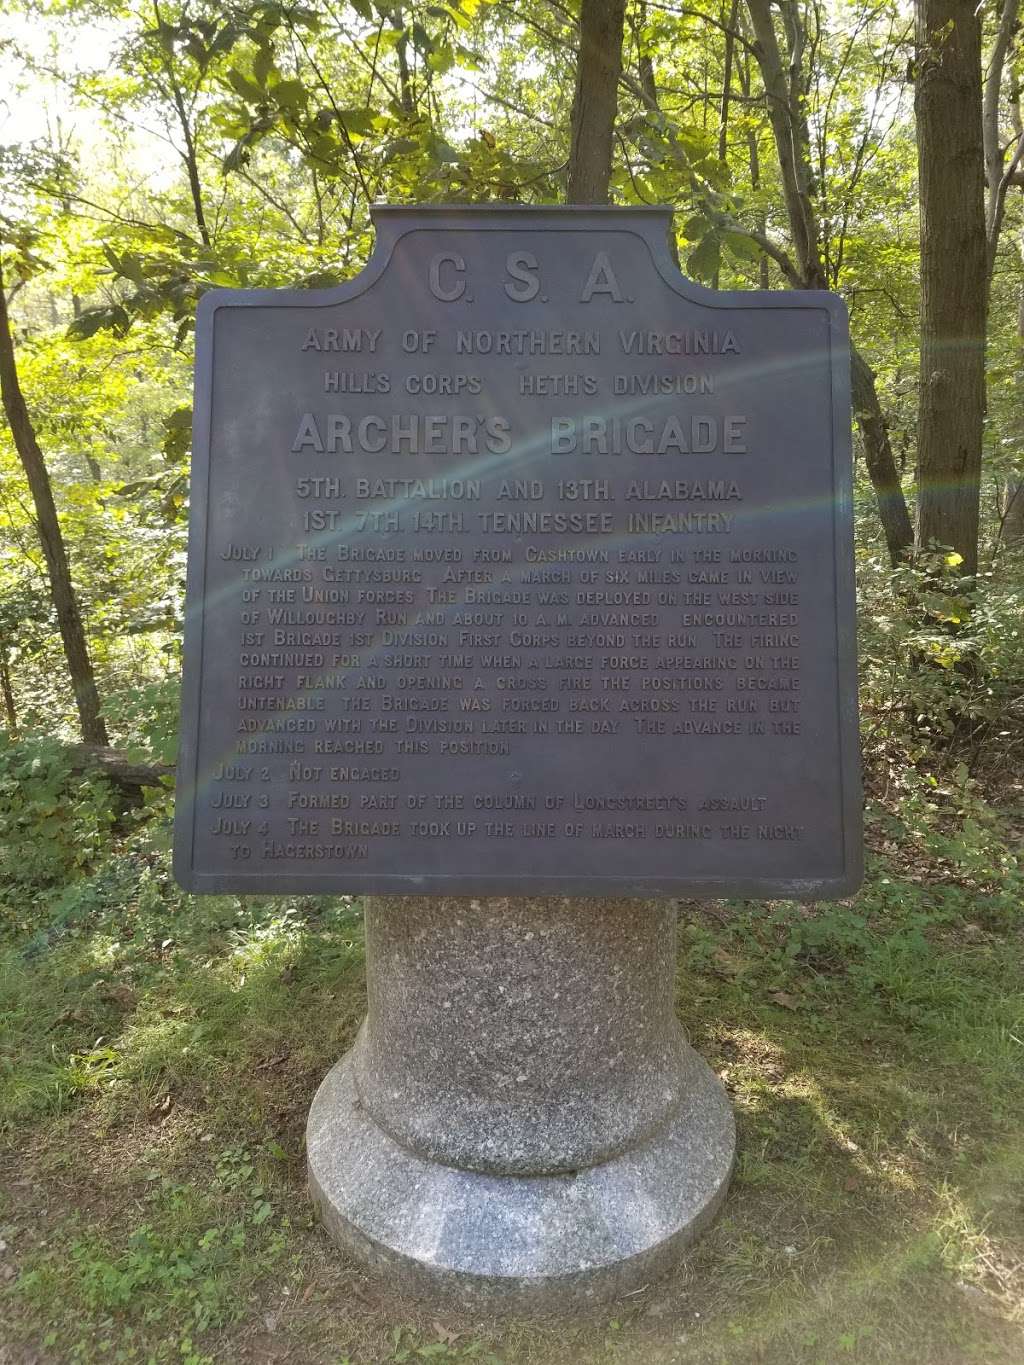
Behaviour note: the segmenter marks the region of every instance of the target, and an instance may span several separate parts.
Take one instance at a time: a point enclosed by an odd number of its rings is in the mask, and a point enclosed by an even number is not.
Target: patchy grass
[[[23,925],[12,910],[0,957],[0,1359],[7,1365],[59,1362],[306,1362],[327,1365],[430,1360],[545,1365],[566,1362],[685,1362],[689,1365],[1016,1362],[1024,1357],[1024,1007],[1020,865],[1004,829],[976,804],[945,815],[872,813],[873,856],[866,890],[845,906],[683,905],[678,1010],[695,1044],[724,1078],[736,1104],[742,1148],[726,1211],[671,1279],[628,1298],[593,1323],[482,1323],[403,1301],[336,1252],[315,1225],[305,1196],[302,1145],[306,1112],[318,1081],[353,1038],[364,1005],[359,907],[343,899],[186,898],[171,885],[165,859],[137,834],[95,874],[56,893]]]

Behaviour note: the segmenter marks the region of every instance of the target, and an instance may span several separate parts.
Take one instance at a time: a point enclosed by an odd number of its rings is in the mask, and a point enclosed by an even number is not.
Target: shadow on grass
[[[727,1082],[738,1112],[741,1160],[723,1215],[671,1278],[613,1306],[598,1323],[477,1323],[439,1306],[407,1303],[338,1254],[314,1223],[304,1189],[303,1129],[318,1081],[352,1041],[365,1004],[358,908],[344,902],[182,898],[141,875],[132,896],[98,908],[31,959],[8,953],[2,1006],[13,1025],[4,1082],[19,1099],[21,1122],[5,1154],[1,1230],[17,1273],[1,1294],[10,1337],[44,1361],[294,1361],[320,1365],[428,1359],[521,1362],[686,1362],[690,1365],[787,1365],[791,1362],[1015,1362],[1024,1356],[1021,1218],[1024,1189],[1018,1047],[1020,1001],[1007,970],[1020,954],[1012,935],[967,944],[922,931],[911,915],[857,929],[852,915],[830,927],[742,908],[727,921],[695,911],[686,924],[679,1005],[693,1041]]]

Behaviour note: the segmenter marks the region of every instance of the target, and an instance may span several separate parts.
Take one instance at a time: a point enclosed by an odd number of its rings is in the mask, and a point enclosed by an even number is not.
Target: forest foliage
[[[10,839],[53,830],[79,807],[65,795],[84,779],[74,760],[34,741],[108,740],[135,759],[174,761],[188,490],[191,367],[196,301],[211,286],[324,286],[353,276],[372,250],[371,203],[565,199],[578,158],[578,7],[558,0],[455,0],[450,4],[211,2],[203,0],[21,0],[10,12],[0,50],[12,86],[0,152],[0,251],[11,361],[64,546],[71,601],[60,601],[60,568],[5,389],[6,424],[0,424],[0,685],[4,738],[5,826]],[[1022,42],[1017,0],[968,7],[957,0],[919,0],[915,13],[890,0],[694,0],[690,3],[588,1],[583,10],[622,27],[621,67],[611,70],[611,155],[608,195],[618,204],[667,203],[675,208],[674,248],[687,275],[721,289],[831,287],[848,302],[853,337],[863,733],[870,773],[964,769],[1000,781],[1024,752],[1024,650],[1020,622],[1024,567],[1024,137],[1021,126]],[[45,769],[52,799],[38,801],[24,785],[25,761]],[[970,134],[939,167],[931,138]],[[954,91],[964,111],[950,130],[939,125]],[[91,703],[74,651],[96,676]]]
[[[307,0],[8,0],[0,32],[0,379],[0,868],[0,1315],[16,1358],[69,1361],[384,1360],[818,1365],[821,1360],[1019,1362],[1024,1308],[1021,934],[1024,716],[1024,62],[1019,0],[580,0]],[[675,210],[672,246],[686,275],[718,289],[836,289],[851,317],[861,728],[866,776],[867,881],[860,895],[837,905],[682,903],[679,1013],[694,1043],[727,1085],[740,1123],[740,1160],[727,1208],[676,1278],[623,1301],[609,1322],[489,1328],[397,1302],[330,1249],[305,1204],[304,1123],[312,1090],[353,1039],[364,1009],[359,903],[345,897],[188,896],[172,883],[168,849],[178,714],[195,305],[209,287],[324,286],[353,277],[373,249],[372,202],[539,202],[605,197],[622,204],[665,203]]]

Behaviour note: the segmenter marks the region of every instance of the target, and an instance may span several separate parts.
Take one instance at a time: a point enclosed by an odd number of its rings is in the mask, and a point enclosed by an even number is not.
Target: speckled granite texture
[[[666,902],[395,897],[367,904],[369,1012],[354,1049],[328,1074],[313,1103],[307,1135],[310,1188],[330,1235],[409,1291],[492,1311],[574,1310],[637,1288],[666,1269],[711,1217],[726,1192],[735,1150],[734,1120],[723,1087],[688,1044],[674,1015],[675,908]]]

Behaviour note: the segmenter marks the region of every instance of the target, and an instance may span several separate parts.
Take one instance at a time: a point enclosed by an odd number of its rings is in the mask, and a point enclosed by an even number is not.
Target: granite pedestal
[[[736,1151],[734,1121],[723,1086],[686,1041],[673,1010],[676,912],[673,903],[611,900],[389,897],[366,902],[368,1014],[353,1048],[326,1077],[313,1102],[307,1131],[309,1184],[324,1225],[338,1244],[386,1272],[390,1283],[407,1291],[490,1311],[572,1310],[637,1289],[666,1270],[711,1218],[725,1195]]]

